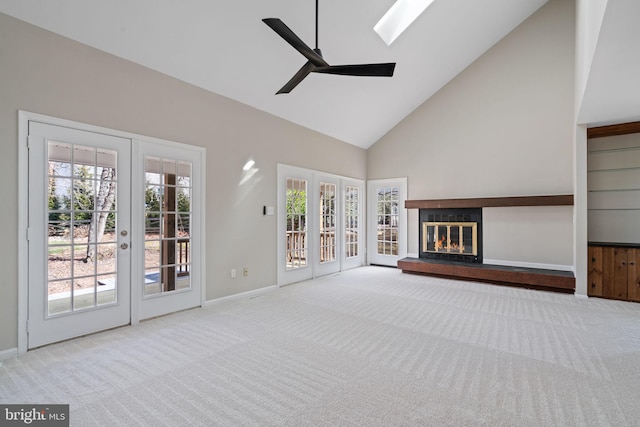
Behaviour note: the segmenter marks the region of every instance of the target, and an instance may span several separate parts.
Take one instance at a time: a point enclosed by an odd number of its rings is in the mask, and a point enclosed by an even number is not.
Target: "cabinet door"
[[[603,272],[603,248],[598,246],[593,246],[588,248],[589,263],[588,276],[588,295],[598,297],[602,296]]]
[[[628,300],[633,301],[640,301],[640,249],[629,249],[627,252],[628,274],[627,283]]]
[[[615,283],[616,269],[615,248],[611,247],[602,247],[603,270],[602,293],[602,297],[609,298],[614,298],[615,292],[614,285]]]
[[[627,300],[628,277],[627,254],[627,249],[623,248],[603,248],[603,273],[602,296],[606,298],[620,299]]]

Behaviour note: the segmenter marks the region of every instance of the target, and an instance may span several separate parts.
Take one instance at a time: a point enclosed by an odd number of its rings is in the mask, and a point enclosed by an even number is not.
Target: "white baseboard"
[[[1,351],[0,352],[0,361],[19,356],[18,355],[18,349],[16,348],[11,348],[13,349],[9,349]]]
[[[586,300],[590,298],[586,295],[574,293],[574,295],[576,298]]]
[[[486,259],[486,258],[482,260],[484,264],[494,265],[498,265],[514,267],[518,267],[540,269],[567,271],[574,272],[573,266],[571,265],[545,264],[541,263],[537,263],[523,262],[502,260]]]
[[[262,294],[266,292],[270,292],[278,289],[279,288],[275,285],[258,289],[237,294],[227,296],[210,300],[205,301],[204,307],[208,307],[225,302],[235,300],[244,299],[248,299],[255,296]]]

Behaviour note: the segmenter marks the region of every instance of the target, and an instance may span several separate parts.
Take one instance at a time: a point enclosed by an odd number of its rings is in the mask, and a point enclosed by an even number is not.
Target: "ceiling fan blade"
[[[310,61],[314,66],[329,66],[329,64],[317,53],[307,45],[288,27],[278,18],[264,18],[262,21],[271,28],[293,47]]]
[[[340,65],[316,67],[313,72],[344,75],[357,76],[391,77],[393,75],[396,63],[380,63],[377,64]]]
[[[316,68],[311,61],[307,61],[309,62],[305,63],[291,79],[291,80],[284,85],[276,94],[288,93],[292,90],[311,72]]]

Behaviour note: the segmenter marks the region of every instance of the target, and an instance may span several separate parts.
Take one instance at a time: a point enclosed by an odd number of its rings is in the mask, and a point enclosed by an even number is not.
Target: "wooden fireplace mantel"
[[[553,195],[531,196],[480,198],[448,199],[416,200],[405,200],[405,208],[410,209],[427,209],[450,208],[472,208],[495,207],[543,206],[572,206],[574,203],[574,197],[571,193],[566,195]]]

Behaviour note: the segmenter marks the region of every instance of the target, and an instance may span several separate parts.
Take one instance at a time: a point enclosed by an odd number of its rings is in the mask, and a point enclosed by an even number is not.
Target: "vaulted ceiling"
[[[312,74],[289,94],[274,95],[307,60],[260,20],[269,17],[278,17],[312,48],[315,43],[315,0],[253,0],[224,2],[217,0],[55,0],[0,0],[0,11],[66,37],[134,62],[354,145],[365,148],[370,146],[475,60],[547,2],[547,0],[436,0],[391,46],[387,46],[373,30],[375,24],[396,0],[319,0],[319,46],[330,64],[397,62],[394,77],[358,77]]]
[[[593,126],[640,121],[640,0],[608,0],[601,25],[595,51],[590,68],[585,91],[577,122]]]

